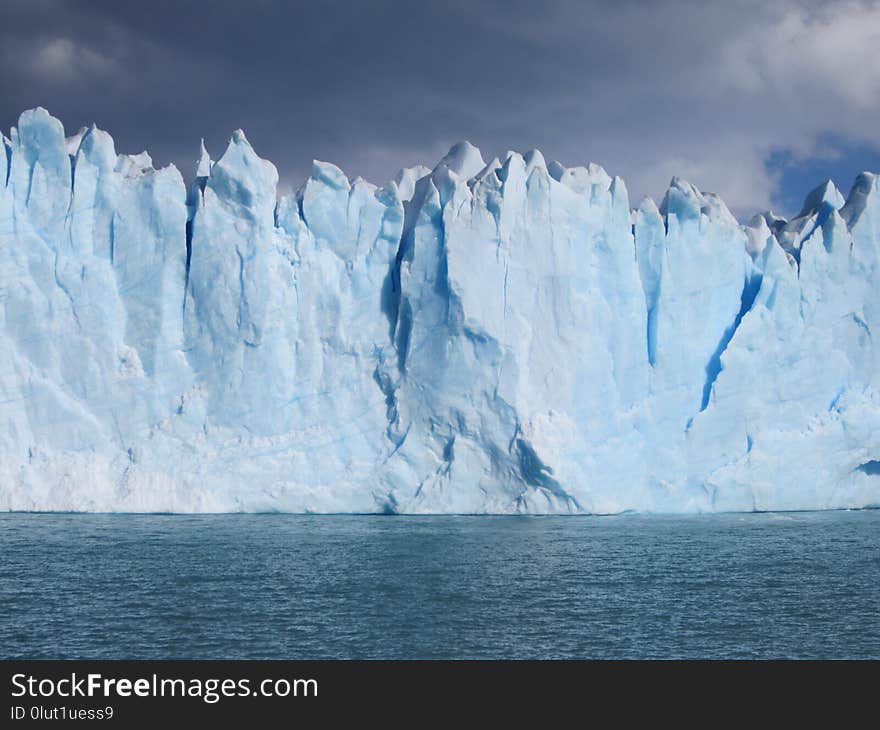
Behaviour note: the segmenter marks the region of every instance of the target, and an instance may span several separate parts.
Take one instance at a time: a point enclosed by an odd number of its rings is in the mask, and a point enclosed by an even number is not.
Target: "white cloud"
[[[45,41],[37,48],[26,67],[30,72],[49,80],[64,81],[86,80],[111,73],[115,68],[115,62],[98,51],[65,38],[55,38]]]
[[[859,3],[832,4],[812,16],[804,8],[788,10],[775,24],[756,28],[727,45],[724,52],[730,82],[745,92],[757,94],[768,94],[802,106],[825,99],[827,108],[837,102],[858,110],[876,110],[880,101],[880,8]]]
[[[795,159],[816,158],[833,159],[840,151],[827,147],[829,134],[856,144],[880,145],[880,8],[874,3],[841,2],[821,6],[800,2],[772,3],[762,10],[738,6],[736,16],[700,17],[674,41],[672,36],[658,46],[645,75],[658,98],[669,100],[654,111],[644,101],[651,93],[639,84],[629,86],[646,121],[632,126],[632,146],[628,155],[618,155],[632,191],[659,194],[672,174],[686,177],[703,189],[717,191],[742,218],[755,210],[771,207],[778,197],[781,170],[766,169],[766,160],[773,151],[785,150]],[[658,13],[656,18],[667,17],[672,25],[689,14],[691,5],[674,13]],[[609,132],[608,146],[613,149],[615,133]],[[650,137],[637,132],[653,126]],[[842,180],[837,182],[845,189],[851,181]]]

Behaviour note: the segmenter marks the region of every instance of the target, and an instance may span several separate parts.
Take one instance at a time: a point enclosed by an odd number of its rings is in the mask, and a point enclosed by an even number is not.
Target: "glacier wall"
[[[147,155],[117,155],[111,136],[93,126],[67,138],[60,122],[38,108],[24,113],[4,144],[5,176],[0,181],[0,509],[101,511],[530,512],[700,511],[853,508],[880,505],[880,349],[872,343],[880,328],[880,185],[876,175],[862,173],[846,201],[830,183],[813,192],[794,221],[763,214],[741,227],[718,198],[674,179],[659,208],[648,199],[632,211],[624,183],[595,165],[567,169],[532,152],[486,163],[474,147],[460,143],[435,167],[404,170],[384,189],[347,177],[336,166],[319,162],[299,193],[276,199],[277,173],[237,131],[219,161],[203,153],[189,188],[173,165],[156,171]]]

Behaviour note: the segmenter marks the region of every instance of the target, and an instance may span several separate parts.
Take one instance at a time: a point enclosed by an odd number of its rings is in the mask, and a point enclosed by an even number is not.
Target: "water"
[[[396,517],[251,515],[175,516],[0,514],[0,651],[5,658],[392,658],[815,657],[880,658],[880,511],[668,517]]]

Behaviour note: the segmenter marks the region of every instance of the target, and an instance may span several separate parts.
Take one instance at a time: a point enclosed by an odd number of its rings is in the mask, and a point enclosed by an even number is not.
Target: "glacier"
[[[0,510],[129,512],[546,513],[691,512],[860,508],[880,505],[880,350],[880,205],[878,175],[862,173],[846,199],[830,182],[816,189],[792,221],[764,212],[741,226],[718,197],[674,178],[659,207],[648,198],[631,210],[625,184],[596,166],[566,168],[534,151],[485,162],[477,148],[460,142],[436,166],[405,169],[382,189],[317,160],[306,183],[296,193],[278,198],[278,173],[237,130],[216,162],[203,147],[190,185],[173,166],[154,170],[150,156],[117,154],[111,135],[93,126],[66,138],[62,123],[41,108],[25,111],[3,143],[6,165],[0,206]]]

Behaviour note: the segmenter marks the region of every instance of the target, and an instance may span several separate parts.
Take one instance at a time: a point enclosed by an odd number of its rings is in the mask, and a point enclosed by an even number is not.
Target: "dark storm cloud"
[[[157,163],[173,162],[190,176],[201,136],[217,158],[234,128],[243,127],[259,153],[276,164],[286,185],[294,188],[307,176],[312,157],[333,161],[349,173],[384,183],[400,166],[435,162],[454,141],[469,137],[488,158],[509,149],[541,148],[545,155],[571,165],[595,161],[627,180],[634,203],[642,194],[660,195],[672,174],[684,175],[700,187],[720,192],[737,211],[779,200],[781,175],[764,164],[767,159],[804,159],[834,153],[821,147],[829,136],[876,150],[879,144],[880,66],[875,60],[880,41],[880,13],[874,3],[838,3],[829,8],[806,2],[568,2],[474,1],[420,2],[332,0],[321,2],[115,2],[43,0],[5,1],[0,36],[2,126],[9,128],[23,109],[43,104],[72,131],[94,121],[114,135],[119,151],[149,150]]]

